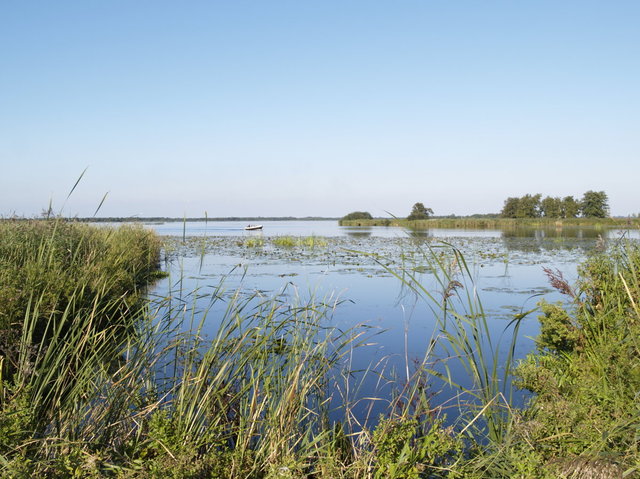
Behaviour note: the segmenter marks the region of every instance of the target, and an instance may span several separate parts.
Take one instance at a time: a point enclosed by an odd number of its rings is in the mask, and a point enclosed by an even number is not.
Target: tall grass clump
[[[291,236],[279,236],[272,238],[272,244],[279,247],[288,248],[292,248],[296,246],[298,242],[297,242],[295,238]]]
[[[301,246],[309,248],[321,247],[325,247],[329,244],[325,238],[319,237],[313,235],[301,238],[299,242]]]
[[[261,248],[265,245],[265,241],[263,237],[261,236],[253,236],[246,238],[244,241],[244,246],[248,248]]]
[[[146,417],[150,425],[149,433],[136,450],[137,460],[144,461],[133,477],[165,477],[167,469],[176,471],[175,477],[235,477],[302,477],[322,465],[319,457],[333,440],[328,426],[331,407],[330,393],[334,376],[333,369],[355,340],[350,335],[324,325],[333,306],[310,303],[298,306],[277,299],[265,301],[256,296],[245,298],[235,294],[228,304],[213,338],[205,341],[202,330],[206,317],[205,313],[199,323],[182,335],[175,335],[176,320],[180,325],[190,321],[191,311],[168,307],[161,336],[165,336],[167,345],[158,356],[151,350],[157,376],[154,381],[163,400],[156,404]],[[219,301],[218,293],[213,293],[206,311]]]
[[[296,238],[291,236],[277,236],[271,239],[273,245],[284,248],[292,248],[296,247],[312,249],[318,247],[326,247],[328,243],[326,239],[311,235],[313,236],[300,237]]]
[[[398,387],[393,398],[356,398],[346,390],[350,378],[360,373],[348,368],[348,358],[357,348],[368,347],[370,338],[364,329],[356,327],[344,330],[329,325],[337,302],[311,300],[300,305],[294,297],[280,296],[266,300],[256,296],[232,295],[222,313],[216,307],[223,296],[217,288],[207,299],[196,292],[193,307],[174,306],[175,298],[163,298],[158,317],[151,321],[158,347],[147,348],[150,367],[159,400],[149,404],[145,413],[135,420],[148,425],[129,454],[130,462],[118,471],[128,471],[129,477],[166,477],[168,471],[176,477],[319,478],[408,478],[454,466],[464,449],[453,430],[444,427],[430,406],[424,371],[417,372],[410,383]],[[387,401],[389,414],[372,422],[351,420],[354,403],[360,401]],[[215,310],[222,314],[212,339],[204,340],[205,317]],[[184,330],[181,325],[190,324],[196,316],[201,318],[198,324]]]
[[[4,332],[1,347],[8,366],[16,366],[14,344],[21,333],[29,336],[33,344],[46,340],[56,327],[66,329],[60,318],[100,311],[100,318],[93,319],[95,327],[100,328],[108,323],[112,326],[126,326],[126,312],[142,300],[144,288],[158,270],[159,265],[160,243],[155,235],[139,227],[125,226],[118,229],[96,228],[83,224],[57,220],[11,220],[0,222],[0,279],[2,286],[0,297],[0,329]]]
[[[412,264],[393,265],[383,258],[376,257],[381,266],[395,276],[405,288],[422,300],[422,305],[430,310],[435,321],[435,328],[423,364],[431,375],[439,378],[466,397],[461,412],[473,414],[472,421],[467,428],[475,424],[481,425],[486,437],[479,441],[498,441],[505,427],[505,406],[511,398],[511,383],[510,378],[513,368],[513,356],[520,323],[531,311],[516,315],[505,328],[509,342],[506,347],[491,333],[488,316],[483,307],[470,269],[461,251],[446,242],[439,245],[418,246],[419,254],[411,259]],[[465,383],[457,382],[452,373],[452,369],[461,369],[466,372]],[[426,270],[431,274],[425,279],[419,272]],[[438,362],[438,368],[431,368],[434,362]],[[422,267],[415,267],[416,261]]]
[[[140,228],[126,226],[116,229],[97,228],[60,219],[45,220],[4,220],[0,224],[0,435],[4,438],[0,446],[0,463],[6,463],[9,457],[31,457],[35,449],[45,445],[53,437],[73,438],[82,413],[78,408],[89,407],[86,394],[97,386],[93,382],[103,371],[117,366],[118,352],[134,328],[136,316],[144,305],[144,290],[157,273],[159,265],[160,243],[155,235]]]

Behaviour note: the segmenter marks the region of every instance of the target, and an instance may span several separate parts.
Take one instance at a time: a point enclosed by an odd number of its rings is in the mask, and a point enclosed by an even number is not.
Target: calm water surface
[[[578,264],[595,248],[628,238],[639,240],[638,231],[610,231],[580,228],[541,230],[486,230],[436,229],[414,232],[391,227],[339,227],[336,221],[263,221],[264,230],[257,232],[244,231],[245,222],[198,222],[153,224],[145,225],[163,235],[173,237],[166,267],[171,275],[158,284],[152,294],[163,296],[179,287],[185,296],[196,289],[202,296],[202,310],[208,305],[207,292],[213,292],[224,278],[224,289],[230,293],[239,290],[265,298],[274,297],[284,290],[289,300],[304,303],[309,300],[332,302],[343,300],[328,322],[343,329],[364,323],[379,333],[372,340],[372,345],[354,354],[352,368],[359,369],[381,362],[401,372],[406,370],[407,363],[422,359],[430,339],[436,334],[433,313],[425,301],[407,292],[399,280],[377,263],[369,254],[379,255],[394,268],[403,264],[435,295],[440,294],[423,256],[429,247],[442,248],[443,242],[455,246],[464,254],[472,275],[464,284],[467,291],[477,293],[487,314],[490,331],[495,341],[506,335],[501,345],[503,359],[511,335],[504,330],[515,315],[533,309],[541,299],[551,302],[567,300],[551,288],[543,268],[558,270],[571,284],[576,280]],[[534,348],[533,338],[538,332],[537,316],[533,312],[522,321],[516,352],[516,357],[523,357]],[[297,246],[290,248],[275,246],[273,239],[282,236],[305,237],[311,236],[322,237],[322,244],[314,247]],[[221,300],[207,316],[205,331],[213,335],[226,303]],[[364,379],[362,391],[365,396],[380,392],[377,378]],[[452,367],[460,382],[465,383],[462,370]]]

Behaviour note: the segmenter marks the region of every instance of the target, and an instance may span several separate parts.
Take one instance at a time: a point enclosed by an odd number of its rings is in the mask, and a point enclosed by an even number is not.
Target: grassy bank
[[[353,220],[340,220],[339,225],[344,226],[380,226],[401,227],[411,229],[450,228],[491,229],[504,229],[524,227],[547,227],[554,228],[588,226],[592,227],[613,228],[617,227],[624,228],[630,227],[635,228],[640,227],[640,219],[636,218],[621,219],[617,218],[607,218],[603,219],[593,218],[549,219],[542,218],[528,219],[496,218],[433,218],[425,220],[417,220],[411,221],[406,219],[384,218]]]
[[[568,310],[558,304],[541,303],[541,328],[537,353],[529,355],[516,371],[522,386],[536,394],[529,406],[514,422],[514,442],[520,444],[510,452],[546,465],[549,472],[582,471],[580,477],[627,477],[637,477],[640,466],[640,410],[637,405],[640,386],[640,249],[636,246],[593,257],[580,268],[580,279],[577,285],[569,285],[557,272],[547,271],[554,286],[571,300],[573,306]]]
[[[93,228],[86,225],[59,220],[29,221],[4,221],[0,223],[0,329],[3,333],[0,346],[5,361],[4,377],[16,370],[19,363],[15,346],[25,334],[33,344],[48,343],[53,334],[65,332],[68,327],[64,322],[69,318],[85,315],[93,315],[92,329],[99,330],[108,327],[129,328],[128,312],[142,304],[144,288],[159,268],[160,241],[156,236],[138,227],[123,227],[116,230]],[[23,330],[26,324],[30,330]]]
[[[96,388],[105,388],[109,383],[96,384],[110,368],[117,368],[123,344],[135,336],[136,318],[145,306],[145,287],[158,274],[160,243],[155,235],[140,228],[123,227],[116,230],[91,227],[58,219],[26,221],[2,221],[0,229],[0,466],[7,466],[16,460],[22,465],[46,460],[59,454],[71,441],[78,440],[78,430],[86,419],[84,411],[97,404]],[[20,474],[10,468],[5,478]]]
[[[509,478],[594,477],[579,474],[597,471],[601,477],[633,477],[639,466],[637,392],[640,388],[639,337],[640,252],[632,248],[594,258],[581,269],[581,281],[575,288],[550,271],[551,282],[572,299],[573,308],[542,304],[540,348],[516,369],[521,385],[537,393],[528,408],[519,412],[508,404],[512,358],[498,364],[498,345],[488,335],[487,319],[463,256],[455,249],[426,248],[422,259],[434,271],[436,288],[427,291],[408,270],[379,258],[381,265],[424,302],[437,318],[437,330],[425,342],[425,356],[400,374],[385,370],[352,371],[349,360],[355,349],[372,347],[371,331],[360,327],[342,330],[328,326],[336,304],[327,300],[296,301],[284,294],[271,299],[224,292],[221,288],[183,292],[180,278],[168,278],[177,290],[143,301],[144,286],[155,277],[160,244],[154,235],[138,228],[106,229],[55,221],[6,223],[0,230],[3,332],[0,385],[0,473],[1,477],[236,478],[369,478],[500,477]],[[365,400],[357,395],[360,381],[373,373],[394,392]],[[444,410],[434,399],[436,381],[459,392],[445,422]],[[386,404],[386,414],[365,421],[355,412],[365,401]],[[224,300],[221,317],[212,318],[220,327],[207,339],[203,329],[208,313]],[[470,378],[465,389],[455,384],[449,370],[465,370]],[[515,315],[509,330],[515,333],[524,315]],[[298,246],[296,241],[282,239],[279,247]]]

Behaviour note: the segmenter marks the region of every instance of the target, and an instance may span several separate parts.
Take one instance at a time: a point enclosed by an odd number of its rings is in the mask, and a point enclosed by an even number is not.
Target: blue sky
[[[587,190],[606,190],[613,215],[640,213],[638,186],[640,160],[640,1],[611,1],[318,1],[32,1],[5,0],[0,5],[0,215],[36,215],[52,201],[55,209],[62,208],[68,191],[85,168],[86,173],[62,212],[89,217],[108,191],[100,216],[286,216],[341,216],[353,210],[367,210],[376,215],[406,215],[418,200],[442,215],[498,212],[505,198],[529,193],[580,197]]]

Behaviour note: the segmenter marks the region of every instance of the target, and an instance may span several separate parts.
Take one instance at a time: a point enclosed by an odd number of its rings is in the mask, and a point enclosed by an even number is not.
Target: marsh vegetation
[[[640,254],[636,245],[622,241],[590,257],[581,268],[578,282],[572,285],[554,270],[548,270],[550,285],[567,298],[563,304],[541,303],[539,312],[521,309],[502,322],[502,340],[493,333],[472,266],[461,247],[423,238],[377,242],[373,238],[267,237],[178,237],[162,240],[143,228],[99,228],[58,220],[27,222],[5,222],[0,225],[2,341],[0,345],[0,470],[5,477],[229,477],[274,478],[576,477],[597,471],[603,477],[634,476],[640,464],[636,394],[640,386],[639,312]],[[243,291],[222,281],[199,287],[179,269],[161,273],[162,265],[191,258],[201,275],[208,255],[247,255],[268,265],[293,256],[307,264],[327,264],[339,252],[344,267],[377,272],[397,284],[435,318],[433,333],[423,338],[422,355],[404,361],[399,369],[378,362],[363,370],[352,359],[373,349],[378,331],[367,326],[332,320],[345,304],[338,298],[300,296],[288,283],[275,294]],[[526,259],[517,238],[486,239],[471,255],[488,267]],[[526,319],[538,314],[542,322],[536,350],[519,365],[515,360],[515,340]],[[363,397],[360,388],[370,376],[386,387],[377,397]],[[515,407],[513,376],[519,386],[534,392],[525,408]],[[574,251],[571,246],[550,240],[547,252]],[[362,415],[363,405],[376,405],[376,414]],[[156,278],[167,274],[160,287],[148,287]],[[436,396],[446,389],[446,403]]]

